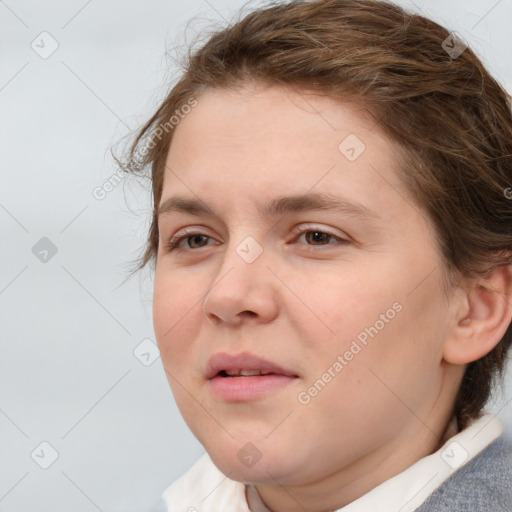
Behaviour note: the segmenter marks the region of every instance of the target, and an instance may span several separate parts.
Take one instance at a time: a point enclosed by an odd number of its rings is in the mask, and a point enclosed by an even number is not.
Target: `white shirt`
[[[431,493],[441,486],[449,477],[504,433],[504,426],[500,419],[492,415],[485,415],[473,421],[466,429],[451,438],[436,452],[421,459],[404,471],[384,482],[366,494],[335,512],[413,512],[423,504]],[[265,506],[254,487],[227,478],[213,463],[208,454],[204,454],[185,474],[165,490],[162,496],[170,512],[248,512],[271,512]]]

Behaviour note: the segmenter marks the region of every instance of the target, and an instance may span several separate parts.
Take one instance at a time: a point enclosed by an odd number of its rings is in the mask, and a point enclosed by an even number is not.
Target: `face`
[[[187,424],[220,469],[232,479],[266,485],[301,486],[328,479],[350,467],[351,480],[416,453],[432,443],[449,406],[442,399],[446,378],[442,362],[442,350],[447,331],[449,306],[441,293],[441,262],[431,225],[400,183],[392,143],[383,136],[364,110],[320,96],[274,87],[266,88],[253,85],[238,91],[211,90],[198,97],[198,106],[178,124],[167,159],[159,220],[159,241],[154,294],[154,328],[171,389]],[[321,208],[320,199],[330,201]]]

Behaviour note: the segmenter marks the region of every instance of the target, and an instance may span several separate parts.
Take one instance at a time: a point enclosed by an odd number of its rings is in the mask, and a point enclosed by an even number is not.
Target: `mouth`
[[[276,375],[275,372],[256,369],[255,370],[245,369],[230,369],[228,370],[221,370],[217,375],[221,377],[248,377],[270,375]]]
[[[296,381],[299,375],[274,363],[251,354],[245,353],[234,355],[226,353],[218,353],[211,358],[206,369],[205,376],[208,380],[214,394],[225,401],[236,402],[253,400],[262,398]]]
[[[299,377],[294,372],[273,362],[247,352],[243,352],[238,354],[231,354],[224,352],[219,352],[209,359],[205,372],[206,379],[211,379],[218,376],[225,377],[250,377],[274,374],[290,377]]]

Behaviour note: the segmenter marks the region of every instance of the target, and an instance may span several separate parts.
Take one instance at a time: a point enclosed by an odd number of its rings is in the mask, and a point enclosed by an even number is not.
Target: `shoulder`
[[[480,454],[463,466],[429,497],[416,512],[465,512],[469,510],[476,512],[510,512],[512,508],[512,439],[509,432],[501,436],[487,447]]]
[[[213,463],[208,454],[204,454],[189,470],[167,488],[162,495],[160,499],[149,512],[208,512],[220,509],[225,511],[232,510],[243,511],[245,506],[248,512],[245,497],[245,487],[242,483],[229,480]]]

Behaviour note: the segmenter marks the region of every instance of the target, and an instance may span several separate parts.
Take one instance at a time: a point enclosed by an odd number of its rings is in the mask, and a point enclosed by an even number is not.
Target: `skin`
[[[233,480],[254,483],[267,507],[277,512],[304,510],[318,512],[341,508],[439,448],[443,441],[455,434],[452,418],[454,400],[466,363],[488,353],[501,338],[512,315],[509,305],[465,281],[446,298],[441,291],[443,265],[430,222],[399,181],[393,146],[362,109],[301,91],[252,84],[236,91],[210,90],[198,97],[198,106],[177,125],[167,160],[161,204],[172,195],[200,199],[219,213],[219,218],[175,212],[161,215],[154,295],[154,328],[168,380],[183,417],[219,469]],[[213,394],[203,372],[210,357],[220,351],[232,353],[251,352],[295,372],[299,376],[291,384],[257,401],[228,403]],[[326,192],[363,203],[379,217],[371,221],[336,211],[315,210],[270,218],[260,216],[256,207],[280,194]],[[296,398],[322,376],[350,347],[353,340],[397,302],[403,307],[307,405]],[[352,163],[337,148],[349,134],[355,134],[367,147]],[[235,248],[249,235],[264,249],[252,264],[241,258]],[[261,459],[250,468],[241,463],[236,453],[249,441],[261,452]],[[166,246],[173,235],[183,234],[183,228],[207,236],[184,239],[179,249],[169,250]],[[510,274],[500,273],[493,280],[494,289],[509,286]],[[348,242],[323,235],[319,242],[306,232],[327,230]],[[292,232],[295,227],[304,227],[303,235]]]

